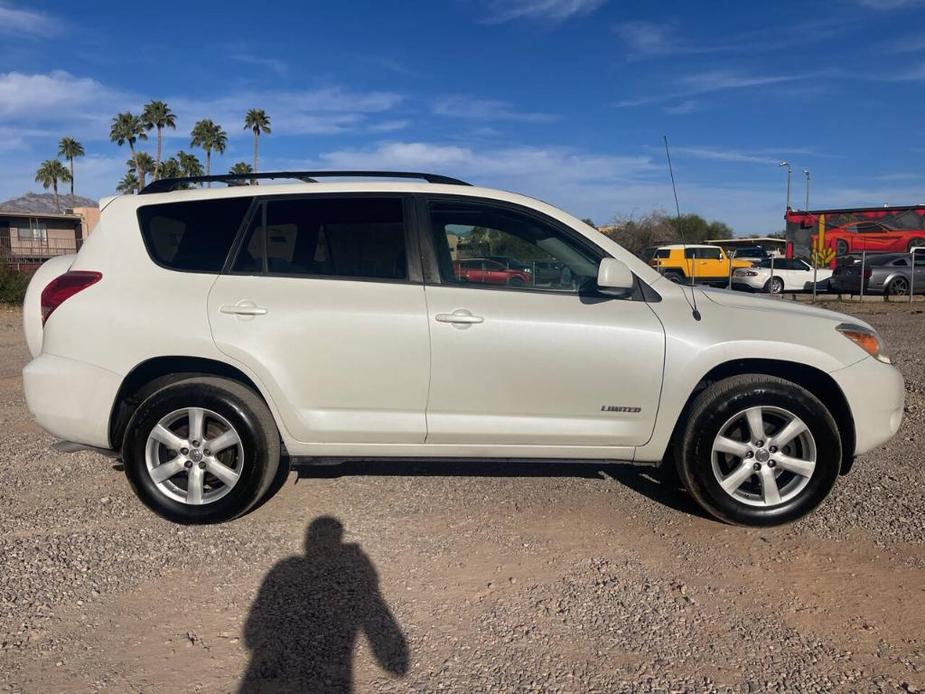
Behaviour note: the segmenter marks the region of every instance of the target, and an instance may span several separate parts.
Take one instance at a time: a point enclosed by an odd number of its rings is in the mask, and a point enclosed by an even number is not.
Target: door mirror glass
[[[603,289],[620,290],[628,291],[633,289],[634,283],[634,276],[628,267],[620,260],[613,258],[605,258],[600,263],[598,270],[597,284],[599,288]]]

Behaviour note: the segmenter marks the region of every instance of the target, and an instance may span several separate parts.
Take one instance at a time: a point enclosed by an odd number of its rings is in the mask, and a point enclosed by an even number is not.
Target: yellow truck
[[[689,284],[692,280],[696,283],[713,284],[725,286],[729,281],[730,273],[736,269],[751,267],[753,263],[747,260],[738,260],[730,258],[720,246],[704,244],[675,244],[657,247],[649,258],[649,264],[674,282]]]

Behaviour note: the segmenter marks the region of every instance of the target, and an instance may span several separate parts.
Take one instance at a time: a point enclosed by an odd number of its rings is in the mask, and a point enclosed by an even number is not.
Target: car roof
[[[697,248],[716,248],[721,249],[721,246],[713,244],[671,244],[667,245],[657,246],[657,250],[666,249],[674,249]]]

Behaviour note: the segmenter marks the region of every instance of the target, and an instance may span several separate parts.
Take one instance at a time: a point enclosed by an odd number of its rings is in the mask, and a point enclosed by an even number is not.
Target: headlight
[[[843,323],[837,326],[836,330],[853,342],[866,352],[875,358],[887,364],[891,363],[890,359],[883,351],[883,344],[878,334],[873,330],[854,324]]]

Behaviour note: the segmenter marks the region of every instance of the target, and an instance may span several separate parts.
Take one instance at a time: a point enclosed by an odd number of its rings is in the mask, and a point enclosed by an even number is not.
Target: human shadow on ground
[[[252,656],[239,690],[240,694],[271,692],[305,692],[339,694],[353,691],[352,663],[357,637],[364,634],[379,665],[391,675],[404,676],[410,663],[407,641],[379,589],[378,576],[373,564],[358,544],[343,543],[344,528],[340,521],[330,516],[323,516],[311,521],[306,533],[304,554],[287,558],[277,563],[267,575],[251,608],[244,630],[244,641]]]
[[[293,462],[290,469],[296,472],[299,479],[324,479],[353,476],[437,476],[530,478],[535,477],[565,477],[616,482],[662,505],[691,516],[710,518],[694,501],[682,487],[676,476],[650,466],[582,461],[553,462],[538,460],[514,460],[496,461],[472,460],[453,460],[381,459],[352,459],[334,463],[319,464],[304,462]]]

